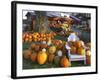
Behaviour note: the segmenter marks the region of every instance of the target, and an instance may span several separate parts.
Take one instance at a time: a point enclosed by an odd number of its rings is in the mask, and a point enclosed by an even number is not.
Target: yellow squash
[[[37,61],[40,65],[45,64],[45,63],[47,60],[47,56],[46,49],[41,49],[43,50],[39,52],[37,56]]]

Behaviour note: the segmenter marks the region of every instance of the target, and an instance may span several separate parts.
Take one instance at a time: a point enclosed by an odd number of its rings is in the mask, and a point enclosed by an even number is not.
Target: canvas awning
[[[46,14],[46,16],[51,17],[61,17],[61,16],[60,12],[54,11],[47,11]]]
[[[74,21],[79,23],[80,22],[82,21],[78,18],[74,16],[70,16],[70,19],[71,17]]]

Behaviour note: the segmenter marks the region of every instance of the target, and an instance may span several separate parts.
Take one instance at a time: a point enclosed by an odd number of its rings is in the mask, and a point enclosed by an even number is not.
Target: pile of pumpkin
[[[78,40],[80,41],[68,42],[68,44],[69,44],[71,49],[70,50],[71,55],[72,54],[85,55],[86,55],[86,62],[89,66],[91,63],[91,43],[90,42],[85,44],[82,40]]]
[[[72,42],[69,42],[69,44],[71,48],[70,52],[72,53],[70,54],[75,54],[84,55],[85,53],[85,46],[84,48],[85,45],[83,41],[76,41]]]
[[[56,35],[56,33],[52,32],[46,34],[42,33],[37,33],[39,32],[30,33],[27,32],[23,33],[22,39],[23,37],[23,42],[30,42],[34,41],[36,42],[39,41],[37,42],[42,41],[47,41],[54,38]]]
[[[40,44],[32,43],[29,47],[29,49],[23,51],[23,57],[26,59],[30,59],[33,63],[34,65],[34,61],[35,62],[41,65],[48,63],[53,63],[57,65],[57,66],[66,67],[70,67],[71,65],[67,57],[66,56],[66,52],[67,54],[65,47],[64,49],[64,44],[61,45],[59,44],[61,44],[61,41],[57,40],[53,41],[54,44],[50,45],[44,44]],[[60,45],[58,48],[58,46],[57,45]]]

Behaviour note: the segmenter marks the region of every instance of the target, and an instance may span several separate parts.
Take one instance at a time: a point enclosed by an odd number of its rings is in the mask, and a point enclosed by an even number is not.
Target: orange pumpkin
[[[41,49],[43,50],[39,52],[37,56],[37,61],[40,65],[44,64],[47,60],[47,58],[46,49]]]
[[[90,65],[91,63],[91,56],[88,56],[87,54],[86,64]]]
[[[33,36],[29,35],[29,39],[32,39],[32,37]]]
[[[63,56],[60,61],[60,65],[63,67],[70,67],[71,65],[71,64],[67,58],[65,57],[67,56]]]
[[[85,49],[83,47],[79,47],[77,50],[77,53],[80,55],[84,55],[85,53]]]
[[[77,41],[73,44],[76,45],[74,46],[78,48],[82,46],[82,45],[81,41]]]
[[[32,62],[35,62],[37,57],[37,53],[32,53],[34,54],[31,54],[30,60],[31,58]]]
[[[89,50],[87,51],[86,52],[86,64],[90,65],[91,63],[91,51]]]
[[[25,59],[29,59],[32,53],[31,50],[24,50],[23,52],[23,56]]]
[[[26,32],[25,37],[27,37],[28,39],[29,35],[28,32],[27,34]]]
[[[25,42],[28,42],[30,40],[27,38],[25,38]]]
[[[77,48],[75,46],[71,46],[71,51],[70,49],[71,53],[71,54],[75,54],[77,50]]]

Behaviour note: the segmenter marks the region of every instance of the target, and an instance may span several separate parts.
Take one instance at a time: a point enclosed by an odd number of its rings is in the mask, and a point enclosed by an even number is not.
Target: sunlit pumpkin
[[[80,47],[82,46],[82,42],[80,41],[75,41],[74,43],[75,47],[79,48]]]
[[[29,39],[29,42],[32,42],[32,39]]]
[[[37,61],[40,65],[45,64],[45,63],[47,60],[47,56],[46,49],[41,49],[43,50],[39,52],[37,56]]]
[[[56,46],[50,46],[49,48],[49,52],[50,54],[54,54],[56,51]]]
[[[71,65],[71,64],[67,58],[65,57],[67,56],[63,56],[60,61],[60,65],[63,67],[70,67]]]
[[[71,46],[71,51],[70,49],[71,53],[72,54],[76,54],[77,48],[75,46]]]
[[[85,53],[85,49],[83,47],[79,47],[77,50],[77,53],[80,55],[84,55]]]
[[[32,39],[31,33],[29,36],[29,39]]]
[[[29,40],[29,38],[25,38],[25,42],[28,42]]]

